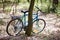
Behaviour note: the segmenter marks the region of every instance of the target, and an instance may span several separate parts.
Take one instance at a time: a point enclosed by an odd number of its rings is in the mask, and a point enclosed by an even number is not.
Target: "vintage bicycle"
[[[7,34],[11,36],[16,36],[24,29],[25,32],[28,26],[28,22],[27,18],[28,14],[28,11],[25,11],[21,10],[22,14],[23,13],[25,14],[22,16],[11,16],[12,19],[11,19],[7,25],[6,30]],[[44,19],[40,19],[38,13],[38,11],[42,11],[36,6],[35,6],[38,10],[37,9],[37,13],[34,13],[32,14],[33,18],[32,16],[33,20],[32,22],[33,24],[32,33],[37,34],[43,31],[46,25],[46,23]],[[31,22],[30,21],[30,23],[31,23]]]

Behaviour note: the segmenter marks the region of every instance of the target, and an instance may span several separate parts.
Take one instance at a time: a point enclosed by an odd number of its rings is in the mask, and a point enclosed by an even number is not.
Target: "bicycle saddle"
[[[22,13],[27,13],[29,11],[27,10],[21,10]]]

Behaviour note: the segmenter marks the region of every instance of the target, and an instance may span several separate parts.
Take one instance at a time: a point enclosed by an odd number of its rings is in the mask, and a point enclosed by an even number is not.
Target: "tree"
[[[28,28],[26,29],[26,33],[29,37],[31,35],[32,27],[33,26],[32,19],[32,15],[34,4],[35,0],[31,0],[30,3],[29,11],[28,18]]]
[[[29,2],[31,0],[26,0]]]
[[[58,0],[53,0],[53,5],[52,3],[53,8],[53,12],[55,12],[56,8],[58,5]]]
[[[3,13],[4,11],[4,0],[2,0],[3,6]]]

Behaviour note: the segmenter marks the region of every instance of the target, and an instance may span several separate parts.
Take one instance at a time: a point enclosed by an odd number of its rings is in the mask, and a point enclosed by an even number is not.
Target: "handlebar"
[[[38,8],[40,7],[35,6],[38,10],[39,11],[42,13],[45,13],[43,11]]]
[[[28,11],[29,10],[25,11],[21,10],[22,13],[27,13]]]
[[[34,6],[39,10],[37,11],[42,11],[38,8],[40,7]]]
[[[30,11],[27,10],[23,11],[25,10],[21,10],[22,13],[26,13]],[[41,11],[43,13],[39,8],[40,7],[34,6],[39,10],[37,11]]]

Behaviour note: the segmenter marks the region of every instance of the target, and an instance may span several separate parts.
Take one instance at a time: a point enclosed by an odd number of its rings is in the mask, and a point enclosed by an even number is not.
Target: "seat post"
[[[29,12],[27,11],[25,11],[21,10],[22,13],[24,13],[23,18],[23,23],[26,27],[27,22],[26,20],[27,18],[25,17],[29,15],[25,13]]]
[[[24,24],[26,27],[26,14],[25,11],[23,16],[25,16],[23,18]]]

